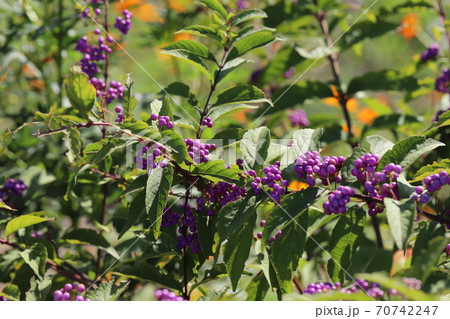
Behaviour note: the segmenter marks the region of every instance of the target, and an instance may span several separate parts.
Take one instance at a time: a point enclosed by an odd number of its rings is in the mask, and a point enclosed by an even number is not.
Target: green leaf
[[[126,217],[127,222],[123,228],[122,229],[119,235],[119,239],[129,230],[144,213],[145,211],[145,193],[146,192],[142,191],[138,193],[138,194],[132,201],[128,210],[127,219]],[[145,176],[145,184],[147,181],[148,176],[146,174]]]
[[[103,160],[117,149],[122,148],[126,146],[126,142],[127,141],[115,138],[110,139],[104,139],[100,141],[91,144],[87,146],[84,150],[84,156],[81,160],[82,164],[97,164]]]
[[[215,143],[218,148],[223,147],[236,142],[242,139],[246,131],[246,130],[239,128],[231,128],[218,132],[212,139],[208,140],[208,144]]]
[[[249,256],[250,250],[253,240],[253,228],[256,221],[256,213],[254,213],[249,216],[247,220],[240,229],[234,232],[229,236],[224,248],[223,256],[226,268],[231,280],[233,291],[236,291],[238,283],[244,269],[245,263]]]
[[[86,243],[97,246],[105,247],[109,247],[110,245],[106,239],[95,231],[91,229],[75,229],[70,232],[65,234],[63,237],[63,239],[73,240],[77,240],[81,242]]]
[[[167,51],[163,50],[161,51],[162,53],[170,55],[183,59],[190,64],[194,66],[201,72],[211,80],[211,76],[208,70],[207,66],[198,55],[196,55],[186,50],[178,50],[174,49],[174,50]]]
[[[189,86],[181,82],[173,82],[158,94],[168,94],[174,96],[180,96],[186,98],[189,103],[194,106],[198,104],[196,97],[191,91]],[[155,114],[159,114],[159,110]],[[173,117],[173,113],[172,116],[168,116],[172,118]],[[153,109],[152,107],[152,111],[153,113]],[[165,114],[161,114],[159,115],[163,115]]]
[[[339,45],[343,50],[350,48],[356,44],[366,39],[371,39],[382,35],[397,28],[398,28],[398,24],[384,21],[376,20],[377,21],[366,20],[355,23],[351,28],[350,32],[345,32],[339,40]]]
[[[327,265],[328,274],[333,281],[337,281],[344,282],[346,277],[345,271],[349,268],[352,262],[360,241],[363,235],[365,220],[365,212],[360,208],[353,206],[349,211],[341,216],[333,230],[329,242],[329,246],[328,250],[331,257]]]
[[[227,21],[228,15],[226,9],[218,1],[214,0],[197,0],[201,3],[220,14],[224,19],[226,21]]]
[[[170,288],[181,291],[182,289],[182,283],[174,278],[172,275],[162,272],[159,267],[150,265],[145,263],[139,263],[139,264],[125,268],[120,274],[136,279],[146,281],[150,281],[164,286]]]
[[[395,200],[391,198],[384,198],[384,202],[386,209],[386,214],[388,223],[390,227],[391,233],[394,239],[396,244],[399,249],[404,250],[407,248],[407,244],[411,235],[415,218],[415,202],[411,199],[406,199],[399,201]]]
[[[394,144],[392,142],[381,136],[376,135],[372,135],[365,138],[361,144],[361,147],[368,150],[368,151],[381,157],[382,156],[389,150],[393,148]]]
[[[43,243],[37,243],[23,251],[19,252],[20,255],[28,266],[32,269],[39,279],[43,280],[45,272],[45,266],[47,258],[47,250]]]
[[[442,160],[438,162],[436,161],[431,164],[424,166],[418,170],[414,176],[414,178],[411,182],[411,183],[421,181],[426,177],[433,174],[437,174],[441,171],[448,171],[446,172],[450,174],[450,159],[442,159]]]
[[[67,149],[66,155],[70,163],[74,163],[76,159],[80,156],[81,150],[81,135],[78,129],[76,128],[70,128],[64,133],[68,136],[65,140],[66,144],[68,151]]]
[[[131,84],[125,91],[123,94],[124,99],[123,108],[125,112],[129,115],[132,115],[132,111],[133,111],[137,104],[137,101],[135,97],[131,95]]]
[[[394,163],[406,168],[422,155],[440,146],[443,146],[444,144],[435,140],[431,139],[421,136],[412,136],[402,140],[394,145],[392,149],[386,152],[381,158],[377,167],[379,168],[383,168],[389,163]]]
[[[14,300],[19,300],[20,296],[20,291],[18,286],[13,284],[8,284],[10,285],[5,286],[0,294],[0,296],[4,296],[9,299]]]
[[[275,39],[271,32],[264,31],[262,32],[256,32],[242,38],[236,42],[227,57],[226,61],[230,61],[248,52],[253,49],[265,46],[270,43]]]
[[[317,129],[303,129],[295,131],[293,135],[293,141],[292,145],[287,148],[286,152],[282,155],[281,162],[282,167],[294,162],[296,158],[308,151],[320,151],[320,138],[323,133],[323,128]]]
[[[308,225],[308,210],[303,210],[303,213],[298,214],[291,222],[288,222],[286,226],[282,228],[282,234],[274,241],[270,250],[271,259],[274,270],[277,276],[282,293],[292,293],[292,284],[293,272],[297,269],[299,260],[302,256],[305,245]]]
[[[17,211],[17,210],[7,205],[5,202],[1,201],[0,202],[0,208],[3,209],[9,210],[12,211]]]
[[[269,283],[263,273],[258,273],[252,280],[246,289],[247,296],[246,301],[260,301],[264,300],[268,290],[270,287]]]
[[[184,52],[198,57],[204,59],[217,63],[217,62],[214,56],[206,46],[198,42],[191,40],[180,40],[162,48],[163,53],[175,55],[170,52]]]
[[[367,126],[363,126],[362,135],[363,137],[368,131],[386,128],[397,130],[400,127],[404,126],[410,123],[415,123],[423,121],[421,118],[414,116],[403,114],[391,114],[387,115],[381,115],[375,118],[372,124]]]
[[[45,218],[40,216],[39,217],[37,213],[30,213],[32,214],[23,215],[15,218],[8,222],[6,226],[5,233],[6,236],[8,236],[20,229],[24,228],[47,221],[54,220],[54,218]]]
[[[245,104],[226,104],[228,105],[223,105],[212,107],[209,114],[208,115],[211,119],[214,122],[220,118],[231,113],[237,112],[242,110],[251,109],[255,109],[259,107],[257,106]]]
[[[171,130],[166,130],[161,132],[162,138],[158,142],[162,144],[162,146],[166,146],[170,147],[172,151],[171,156],[180,163],[187,161],[191,162],[192,161],[188,154],[187,149],[182,137],[177,133]]]
[[[223,78],[225,78],[228,74],[241,65],[248,62],[252,62],[251,61],[244,59],[240,58],[236,58],[225,63],[223,68],[218,76],[217,75],[218,70],[215,71],[215,77],[217,77],[217,79],[216,83],[220,82]]]
[[[265,98],[264,92],[258,88],[252,85],[237,85],[226,89],[218,94],[217,99],[212,108],[223,105],[238,104],[253,103],[257,103],[266,102],[272,105],[271,101]]]
[[[433,129],[441,128],[442,127],[449,126],[450,124],[450,111],[447,111],[445,112],[439,116],[438,121],[433,123],[426,131],[427,132]]]
[[[347,94],[353,94],[359,91],[363,91],[368,90],[372,91],[383,90],[395,90],[399,91],[404,90],[409,91],[414,90],[420,88],[417,79],[412,76],[404,75],[397,71],[391,70],[383,70],[379,71],[369,72],[361,76],[353,78],[348,85]]]
[[[66,81],[66,90],[67,96],[72,106],[77,109],[80,113],[85,119],[89,120],[89,115],[95,102],[96,94],[96,90],[93,85],[89,82],[89,78],[86,74],[82,72],[80,66],[75,66],[71,68],[71,72]]]
[[[52,286],[52,277],[50,276],[46,276],[41,280],[37,280],[34,278],[31,279],[31,285],[30,289],[26,294],[26,301],[45,301],[48,294],[49,293]]]
[[[241,141],[240,149],[242,153],[244,162],[244,166],[246,170],[253,169],[258,171],[262,168],[264,164],[268,154],[268,150],[270,143],[270,130],[266,127],[261,127],[257,129],[248,130],[244,135]]]
[[[222,160],[217,160],[213,161],[209,161],[195,166],[191,173],[194,175],[200,175],[205,177],[215,182],[222,180],[233,183],[238,184],[242,184],[240,175],[241,171],[236,165],[232,165],[228,168],[224,166],[225,162]]]
[[[251,19],[262,18],[266,18],[267,14],[263,11],[258,9],[249,9],[247,10],[243,10],[241,11],[232,18],[232,22],[231,25],[235,26],[243,22],[247,21]]]
[[[131,194],[137,191],[140,191],[144,189],[146,185],[148,176],[147,174],[139,176],[135,179],[134,179],[124,191],[122,194],[124,196]]]
[[[150,171],[147,181],[145,200],[145,206],[149,221],[151,223],[155,238],[157,239],[160,233],[161,218],[163,211],[166,206],[169,191],[172,183],[173,175],[173,169],[171,165],[169,165],[164,168],[158,167]]]
[[[128,286],[129,282],[123,281],[118,284],[118,286],[116,282],[111,281],[107,282],[101,284],[97,289],[91,290],[86,294],[86,298],[87,298],[93,301],[114,301],[118,299]]]
[[[193,25],[185,28],[177,32],[176,33],[176,34],[181,33],[187,33],[206,37],[214,39],[218,41],[222,41],[222,38],[219,32],[215,29],[208,26],[200,25]]]

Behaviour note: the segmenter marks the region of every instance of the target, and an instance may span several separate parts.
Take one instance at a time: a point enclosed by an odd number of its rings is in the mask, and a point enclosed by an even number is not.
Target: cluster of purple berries
[[[449,245],[448,243],[444,249],[444,253],[446,254],[446,257],[449,257],[450,255],[450,242]]]
[[[188,138],[190,139],[185,139],[184,142],[186,144],[189,157],[191,157],[195,163],[199,164],[201,163],[205,163],[209,161],[209,156],[210,150],[215,150],[217,145],[213,144],[204,144],[198,139],[194,139]],[[189,161],[185,164],[190,165]]]
[[[442,75],[437,78],[435,84],[435,89],[438,91],[445,93],[450,93],[450,69],[444,68],[443,71]]]
[[[370,179],[372,175],[375,171],[377,165],[379,161],[379,156],[375,154],[372,154],[368,153],[358,159],[355,160],[353,164],[354,168],[351,170],[351,174],[356,177],[358,181],[363,182]]]
[[[329,291],[334,290],[340,289],[342,283],[338,282],[334,283],[334,284],[329,282],[321,283],[323,282],[319,282],[317,283],[311,283],[304,289],[304,293],[307,294],[313,295],[319,293],[324,293]]]
[[[14,179],[10,178],[3,186],[0,190],[0,202],[2,202],[9,203],[10,197],[13,196],[22,196],[24,191],[28,188],[27,187],[22,180],[19,180],[15,181]]]
[[[450,178],[447,172],[446,171],[442,171],[437,174],[433,174],[426,177],[425,178],[423,182],[428,192],[432,193],[441,190],[443,186],[448,185],[450,185]]]
[[[291,125],[295,127],[296,126],[305,127],[309,125],[310,123],[307,117],[306,112],[302,109],[297,109],[290,115],[289,116],[289,120],[291,121]]]
[[[206,118],[202,120],[201,124],[208,127],[208,128],[212,128],[213,126],[213,125],[212,121],[210,117],[206,117]]]
[[[288,180],[283,180],[280,169],[280,162],[276,161],[274,164],[264,168],[262,172],[266,175],[261,178],[256,176],[256,172],[254,170],[250,170],[248,173],[249,176],[254,177],[254,181],[250,183],[250,185],[256,195],[261,194],[261,187],[267,185],[270,189],[270,195],[275,202],[279,203],[281,196],[286,192],[286,188],[289,184]]]
[[[119,30],[122,34],[126,35],[130,29],[131,27],[131,22],[132,14],[130,11],[126,10],[125,9],[122,13],[123,17],[119,16],[116,17],[116,21],[114,25],[115,28]]]
[[[166,150],[164,146],[155,143],[148,146],[143,146],[141,150],[137,152],[137,156],[134,157],[134,161],[139,169],[143,169],[149,171],[156,168],[158,165],[162,168],[164,168],[168,165],[168,161],[165,158],[164,154]]]
[[[0,301],[7,301],[7,299],[5,297],[1,296],[0,297]]]
[[[429,194],[425,193],[424,194],[424,190],[422,186],[417,186],[415,189],[415,193],[411,196],[414,201],[419,201],[424,204],[428,202],[430,199],[431,198]]]
[[[73,292],[74,297],[74,301],[91,301],[90,299],[86,299],[81,295],[74,295],[78,292],[79,293],[83,293],[85,290],[85,286],[82,284],[74,284],[66,283],[62,289],[56,290],[54,291],[53,296],[53,300],[56,301],[70,301],[72,297],[71,292]]]
[[[155,291],[154,295],[158,302],[159,301],[186,301],[182,297],[177,295],[173,292],[172,292],[167,289],[159,289]]]
[[[413,277],[403,277],[402,280],[409,288],[419,290],[421,289],[422,284],[421,280],[418,279]]]
[[[126,118],[125,117],[123,113],[123,109],[119,106],[116,106],[118,107],[115,107],[115,113],[117,113],[117,117],[115,121],[115,122],[119,123],[124,122],[122,121]]]
[[[174,123],[172,122],[168,116],[159,116],[156,114],[151,114],[150,118],[152,121],[156,121],[157,119],[157,125],[161,127],[163,127],[167,126],[168,129],[172,129],[174,127]]]
[[[177,213],[173,212],[171,208],[170,207],[166,207],[162,216],[162,220],[160,228],[167,228],[172,226],[173,225],[177,224],[180,218],[180,215]]]
[[[422,53],[421,58],[422,61],[425,62],[439,55],[439,45],[436,43],[434,43]]]
[[[195,218],[193,211],[192,206],[188,205],[185,210],[184,215],[181,219],[181,224],[178,230],[180,235],[178,238],[178,242],[176,246],[180,250],[186,247],[191,249],[192,253],[196,254],[200,252],[200,245],[199,240]]]
[[[288,79],[292,77],[295,72],[295,68],[294,67],[290,67],[289,69],[284,72],[284,75],[283,73],[284,78]]]
[[[347,210],[346,204],[350,203],[351,197],[355,194],[353,189],[347,186],[340,185],[337,189],[329,194],[328,201],[323,202],[323,207],[327,215],[338,214],[344,214]]]
[[[340,174],[340,170],[342,167],[345,160],[344,156],[327,156],[322,159],[319,153],[316,151],[309,152],[309,151],[296,159],[294,163],[295,165],[294,170],[299,178],[304,178],[306,182],[309,186],[315,186],[316,182],[316,177],[320,179],[323,185],[327,185],[332,182],[340,183],[342,179]]]
[[[206,210],[207,200],[213,204],[219,204],[221,208],[230,202],[236,201],[246,196],[247,188],[241,188],[235,185],[223,181],[217,183],[213,185],[209,184],[204,187],[203,192],[206,197],[197,199],[197,211],[202,212]],[[209,204],[209,209],[207,209],[206,213],[209,217],[214,215],[214,211]]]
[[[102,94],[105,96],[105,100],[107,104],[109,104],[115,99],[123,99],[123,93],[126,89],[125,88],[120,82],[114,81],[110,81],[110,84],[107,90]]]

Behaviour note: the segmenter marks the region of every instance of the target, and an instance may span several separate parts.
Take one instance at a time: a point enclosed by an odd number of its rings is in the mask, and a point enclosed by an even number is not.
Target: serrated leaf
[[[39,216],[35,213],[24,215],[23,215],[10,220],[6,226],[5,233],[6,236],[8,236],[20,229],[24,228],[47,221],[54,220],[54,218],[46,218]]]
[[[414,178],[411,182],[411,183],[421,181],[426,177],[433,174],[437,174],[441,171],[445,171],[450,174],[450,159],[442,159],[442,160],[438,162],[436,161],[431,164],[424,166],[418,170],[414,176]]]
[[[79,111],[82,116],[89,121],[89,115],[95,102],[96,94],[96,90],[93,85],[89,82],[89,78],[86,74],[82,72],[80,66],[75,66],[71,68],[71,72],[66,81],[66,90],[67,96],[72,106]]]
[[[374,135],[366,137],[362,142],[361,145],[362,148],[366,149],[373,154],[375,154],[381,157],[382,156],[389,150],[394,146],[394,143],[381,136],[375,135]]]
[[[236,165],[232,165],[228,168],[224,166],[225,162],[222,160],[216,160],[214,161],[210,161],[196,165],[192,172],[193,175],[200,175],[209,178],[214,181],[224,180],[231,183],[242,184],[240,175],[241,171]]]
[[[415,218],[415,202],[411,199],[406,199],[399,201],[395,200],[391,198],[384,198],[384,202],[386,209],[386,214],[388,223],[390,227],[391,233],[394,239],[396,244],[399,249],[404,250],[407,248],[407,244],[411,235]]]
[[[78,240],[81,242],[86,243],[97,246],[106,247],[111,246],[108,242],[102,235],[91,229],[76,229],[66,233],[63,237],[63,239],[72,239]]]
[[[409,91],[418,89],[419,85],[417,80],[415,77],[402,74],[400,72],[392,70],[383,70],[381,71],[377,71],[369,72],[361,76],[356,77],[351,80],[348,86],[347,94],[353,94],[359,91],[363,91],[368,90],[372,91],[383,90],[396,90],[398,91],[405,90]]]
[[[150,281],[160,285],[180,291],[182,290],[182,283],[174,278],[172,275],[162,272],[158,267],[143,263],[141,263],[136,265],[125,268],[120,274],[133,278],[145,281]]]
[[[190,64],[196,67],[196,68],[210,79],[211,79],[211,76],[206,65],[199,56],[185,50],[174,50],[166,51],[162,50],[161,53],[162,53],[174,56],[183,59]]]
[[[30,290],[26,292],[26,301],[44,301],[49,293],[52,286],[52,277],[50,276],[46,276],[41,280],[37,280],[34,278],[31,279],[31,285]]]
[[[438,120],[431,125],[426,131],[427,132],[433,129],[441,128],[442,127],[449,126],[450,124],[450,111],[447,111],[445,112],[439,116]]]
[[[216,83],[220,82],[223,78],[224,78],[230,73],[238,67],[243,64],[251,61],[244,59],[240,58],[236,58],[225,63],[219,75],[217,76],[217,72],[218,72],[216,69],[215,76],[217,78]]]
[[[242,139],[246,131],[246,130],[239,128],[230,128],[219,132],[212,138],[208,141],[209,144],[214,143],[218,148],[226,146],[232,143],[234,143]]]
[[[260,32],[253,33],[240,39],[240,40],[236,41],[227,58],[227,62],[241,56],[246,53],[254,49],[265,46],[270,43],[275,39],[271,32],[264,31]]]
[[[292,145],[288,147],[286,151],[281,158],[281,167],[284,167],[294,162],[296,158],[308,151],[320,151],[320,138],[323,133],[323,128],[317,129],[303,129],[295,131],[293,135],[293,140]]]
[[[223,40],[219,32],[215,29],[208,26],[200,25],[193,25],[185,28],[176,32],[176,34],[179,33],[188,33],[201,36],[208,37],[219,41]]]
[[[122,229],[119,235],[119,239],[124,235],[145,212],[145,193],[146,192],[142,191],[138,193],[138,194],[133,200],[130,205],[128,209],[128,213],[126,218],[127,222],[123,228]],[[145,184],[147,181],[147,175],[145,175]]]
[[[191,55],[217,63],[217,62],[214,56],[206,46],[198,42],[191,40],[180,40],[162,48],[163,53],[171,54],[175,51],[179,53],[182,52],[188,53]]]
[[[87,293],[85,298],[89,299],[93,301],[114,301],[118,299],[128,286],[129,282],[123,281],[118,285],[115,282],[111,281],[107,282],[101,284],[97,289],[91,290]]]
[[[360,208],[353,206],[351,209],[340,217],[332,232],[329,242],[329,246],[328,250],[331,257],[327,265],[328,274],[333,281],[337,281],[344,282],[346,277],[345,271],[349,268],[353,260],[354,255],[359,245],[359,243],[363,235],[365,220],[365,212]]]
[[[266,102],[272,105],[271,101],[265,98],[264,92],[258,88],[252,85],[236,85],[226,89],[218,94],[217,99],[212,108],[217,107],[223,105],[237,104],[256,103]]]
[[[227,20],[228,15],[226,10],[218,1],[214,0],[197,0],[201,3],[220,14],[225,21]]]
[[[187,149],[182,137],[177,133],[170,130],[166,130],[161,132],[162,137],[159,142],[164,146],[168,146],[171,150],[171,156],[179,162],[183,162],[187,161],[191,162],[191,158],[188,155]]]
[[[270,130],[266,127],[260,127],[260,128],[247,131],[241,141],[240,147],[243,157],[244,162],[243,164],[246,170],[253,169],[259,171],[263,166],[265,162],[266,158],[268,154],[268,150],[270,143]]]
[[[247,10],[243,10],[241,11],[232,18],[232,22],[231,25],[235,26],[243,22],[247,21],[251,19],[262,18],[266,18],[267,14],[263,11],[258,9],[249,9]]]
[[[144,189],[146,185],[148,176],[147,174],[139,176],[131,182],[127,188],[123,191],[122,195],[125,196],[130,194],[136,191],[140,191]]]
[[[383,168],[389,163],[394,163],[399,165],[405,168],[412,164],[418,158],[425,153],[445,144],[432,139],[428,139],[422,136],[411,136],[396,143],[391,150],[388,150],[381,158],[378,164],[377,168]]]
[[[47,250],[45,246],[41,243],[37,243],[23,251],[19,252],[20,255],[28,266],[31,268],[38,278],[42,280],[44,278],[45,270],[45,266],[47,258]]]
[[[253,240],[253,228],[256,221],[256,213],[252,213],[248,218],[241,228],[234,232],[229,236],[224,248],[223,256],[226,268],[231,280],[233,291],[236,291],[238,283],[241,277],[246,262],[249,256],[250,250]]]
[[[158,94],[167,94],[171,95],[180,96],[186,98],[188,102],[192,105],[196,105],[199,103],[198,102],[195,96],[191,91],[189,86],[181,82],[173,82]],[[162,105],[158,108],[155,107],[155,111],[154,113],[159,114],[159,112]],[[151,107],[153,113],[154,109],[154,107]],[[164,114],[160,114],[161,115],[166,115]],[[172,118],[172,117],[168,115],[168,116]]]
[[[67,149],[66,155],[70,163],[74,163],[75,161],[79,156],[81,152],[81,135],[78,129],[74,128],[70,128],[65,132],[67,136],[65,143],[68,150]]]
[[[157,239],[160,233],[161,218],[163,211],[166,206],[169,191],[172,183],[173,175],[173,169],[171,165],[169,165],[164,168],[158,167],[151,170],[147,180],[145,200],[145,206],[149,221],[151,223],[153,232],[156,239]]]
[[[304,209],[304,212],[299,214],[290,222],[282,228],[282,234],[274,241],[270,250],[272,265],[277,276],[282,293],[292,293],[292,284],[293,272],[298,268],[298,262],[302,255],[305,246],[308,224],[308,211]]]

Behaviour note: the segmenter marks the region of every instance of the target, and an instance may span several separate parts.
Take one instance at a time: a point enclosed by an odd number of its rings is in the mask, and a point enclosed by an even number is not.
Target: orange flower
[[[150,3],[147,3],[143,0],[124,0],[115,2],[114,6],[116,11],[121,13],[125,9],[129,10],[133,15],[133,17],[145,22],[152,23],[156,22],[157,23],[163,23],[165,20],[161,18],[158,12],[158,8]]]
[[[329,97],[325,98],[322,100],[326,105],[334,107],[340,107],[340,104],[339,93],[335,86],[333,85],[332,84],[331,88],[333,95],[333,97]],[[349,100],[348,98],[346,105],[349,112],[356,110],[358,106],[358,102],[356,98],[350,98]]]
[[[411,40],[413,38],[419,33],[420,29],[420,20],[418,16],[416,14],[410,13],[411,14],[406,14],[402,19],[400,23],[400,26],[397,32],[407,40]]]
[[[170,8],[179,13],[185,12],[187,10],[186,5],[190,3],[192,1],[188,0],[169,0],[168,3],[169,8]]]
[[[296,191],[300,191],[299,190],[308,188],[308,184],[295,180],[291,182],[288,187],[289,188]]]
[[[368,107],[363,107],[358,113],[357,117],[358,121],[362,123],[367,125],[371,125],[372,124],[374,120],[378,115],[375,111]]]
[[[352,126],[353,135],[356,137],[357,137],[361,135],[361,130],[359,126],[353,125]],[[343,124],[342,126],[342,130],[347,133],[348,133],[348,128],[347,124]]]
[[[193,34],[185,33],[177,33],[173,35],[173,41],[175,42],[181,40],[192,40],[193,38]]]
[[[243,124],[248,124],[248,121],[246,117],[246,113],[245,110],[241,110],[232,114],[232,117],[238,121]]]

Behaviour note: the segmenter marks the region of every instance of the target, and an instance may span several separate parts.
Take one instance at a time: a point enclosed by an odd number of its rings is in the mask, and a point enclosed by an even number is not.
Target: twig
[[[293,277],[293,281],[296,287],[300,294],[303,294],[303,290],[300,285],[300,284],[295,276]]]
[[[34,136],[39,137],[37,138],[44,136],[59,132],[70,129],[71,128],[88,128],[92,126],[111,126],[111,124],[110,123],[102,122],[87,122],[89,123],[84,123],[73,125],[68,126],[64,126],[60,128],[54,130],[50,130],[45,132],[39,132],[34,133]]]
[[[371,216],[372,225],[373,225],[376,236],[378,248],[383,249],[384,249],[384,247],[381,235],[379,224],[377,216]]]

